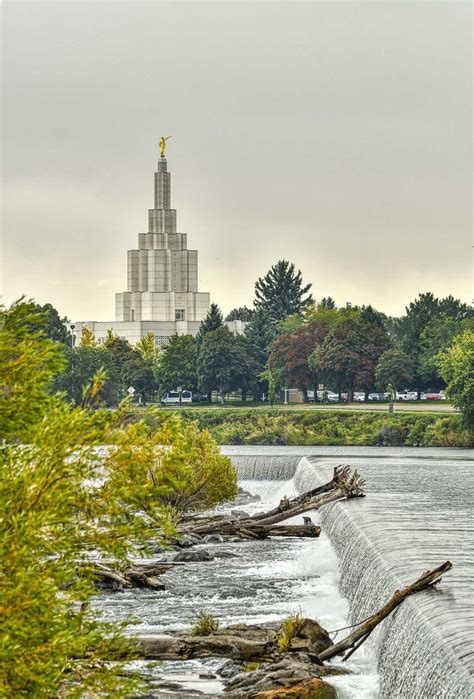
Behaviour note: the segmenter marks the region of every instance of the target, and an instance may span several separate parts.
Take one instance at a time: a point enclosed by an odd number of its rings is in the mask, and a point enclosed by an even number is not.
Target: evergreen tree
[[[244,331],[245,336],[255,345],[257,346],[264,355],[263,364],[267,362],[269,347],[278,334],[278,329],[275,322],[269,316],[267,312],[263,309],[259,309],[254,312],[250,321]]]
[[[311,295],[305,296],[309,291],[312,285],[303,286],[301,271],[295,272],[294,264],[286,260],[279,260],[267,273],[263,278],[259,278],[255,284],[255,296],[254,305],[257,310],[264,310],[273,321],[283,320],[286,316],[300,312],[314,301]]]
[[[245,306],[240,306],[242,307],[237,307],[231,310],[227,315],[225,319],[227,321],[240,320],[245,322],[249,322],[252,317],[253,311]]]
[[[330,297],[325,297],[321,299],[319,305],[321,308],[332,309],[336,309],[336,303],[335,301],[332,297],[328,296]]]
[[[212,303],[206,316],[199,328],[196,338],[198,345],[200,345],[206,333],[213,331],[219,328],[223,327],[223,315],[218,305],[214,303]]]

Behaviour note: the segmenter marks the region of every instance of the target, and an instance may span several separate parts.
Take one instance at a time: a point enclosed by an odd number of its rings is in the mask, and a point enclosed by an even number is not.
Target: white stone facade
[[[187,249],[187,235],[177,232],[177,219],[176,210],[171,208],[171,175],[167,170],[167,160],[160,157],[155,175],[154,198],[154,208],[148,211],[148,232],[138,234],[138,249],[128,250],[127,261],[127,291],[116,295],[116,321],[125,322],[146,321],[201,323],[207,314],[210,303],[209,293],[198,293],[198,251]]]
[[[148,332],[154,332],[157,347],[165,344],[168,338],[175,334],[187,334],[196,335],[202,320],[206,317],[210,304],[210,293],[198,292],[198,251],[187,249],[187,235],[177,231],[177,214],[175,209],[171,209],[171,175],[167,169],[167,159],[160,157],[154,177],[154,208],[148,211],[148,232],[138,234],[138,249],[129,250],[127,256],[127,291],[115,294],[115,321],[79,321],[75,323],[75,334],[80,338],[82,327],[87,326],[94,334],[99,342],[103,342],[109,329],[134,345]],[[244,328],[242,321],[227,322],[230,332],[241,334]]]

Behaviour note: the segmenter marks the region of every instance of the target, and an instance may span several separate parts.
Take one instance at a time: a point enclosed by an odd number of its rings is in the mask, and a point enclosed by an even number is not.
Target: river
[[[164,576],[168,589],[162,593],[139,590],[99,595],[97,605],[108,619],[135,618],[131,632],[150,634],[189,629],[200,610],[211,612],[223,624],[279,620],[296,611],[319,620],[330,632],[361,620],[383,604],[394,590],[418,577],[422,572],[449,559],[454,567],[439,586],[407,600],[346,663],[354,674],[329,679],[342,699],[467,699],[474,695],[471,682],[474,658],[474,609],[470,587],[473,572],[472,519],[473,452],[468,450],[441,449],[318,447],[221,447],[231,457],[239,473],[240,484],[247,490],[259,494],[263,501],[243,508],[248,512],[273,506],[282,496],[302,492],[330,478],[334,464],[347,463],[359,469],[366,480],[367,498],[332,504],[312,517],[324,530],[319,540],[290,539],[201,545],[216,555],[215,560],[189,564]],[[177,696],[189,696],[198,691],[207,696],[218,696],[224,687],[215,672],[225,660],[138,665]],[[339,632],[338,640],[348,632]]]

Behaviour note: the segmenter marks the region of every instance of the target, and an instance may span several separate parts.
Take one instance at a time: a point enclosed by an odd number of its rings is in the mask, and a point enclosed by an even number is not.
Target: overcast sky
[[[368,303],[396,315],[421,291],[472,300],[471,215],[471,3],[454,2],[173,2],[7,2],[3,3],[3,178],[2,279],[4,303],[24,294],[41,302],[50,302],[71,319],[110,320],[114,318],[114,293],[126,289],[126,250],[137,247],[137,234],[147,230],[147,209],[153,207],[153,179],[160,135],[172,134],[167,153],[172,179],[172,206],[178,209],[178,230],[188,233],[188,247],[199,250],[200,291],[206,291],[225,309],[252,302],[254,281],[281,257],[293,261],[312,285],[315,298],[331,295],[339,302]]]

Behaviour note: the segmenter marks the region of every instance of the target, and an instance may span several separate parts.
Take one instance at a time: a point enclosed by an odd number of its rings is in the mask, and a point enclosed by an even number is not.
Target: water
[[[324,528],[319,540],[273,540],[203,545],[221,557],[212,562],[190,563],[165,575],[167,590],[162,593],[140,590],[101,595],[96,602],[107,618],[122,619],[132,616],[137,620],[130,632],[149,634],[188,630],[200,610],[211,612],[223,625],[240,622],[255,623],[279,620],[296,611],[319,620],[329,631],[359,621],[381,606],[394,590],[448,559],[455,565],[438,588],[418,594],[399,608],[345,664],[355,674],[331,679],[341,699],[456,699],[468,699],[474,695],[469,675],[473,668],[474,612],[469,593],[469,579],[473,563],[469,489],[472,484],[472,452],[459,450],[388,448],[308,447],[223,447],[237,467],[243,487],[262,496],[262,502],[244,507],[246,511],[268,509],[284,496],[305,491],[330,478],[334,464],[349,463],[360,470],[367,481],[367,498],[331,505],[311,517]],[[196,689],[216,697],[224,687],[218,679],[201,676],[217,670],[223,660],[164,663],[158,667],[141,663],[153,677],[179,682],[181,697]]]
[[[318,539],[282,539],[199,545],[196,549],[203,548],[217,554],[214,561],[189,563],[163,576],[167,589],[159,593],[147,590],[128,590],[118,593],[101,593],[96,600],[96,605],[110,621],[134,618],[135,622],[130,628],[130,633],[150,635],[176,631],[188,632],[201,610],[212,613],[222,625],[237,623],[259,623],[282,620],[292,613],[299,612],[306,616],[317,619],[329,630],[340,628],[348,624],[348,604],[339,592],[339,565],[336,553],[325,533]],[[220,681],[199,676],[217,670],[224,660],[198,661],[152,665],[143,661],[137,666],[157,680],[163,679],[181,685],[178,695],[185,696],[190,689],[203,691],[215,697],[224,688]],[[355,677],[337,678],[341,699],[372,699],[377,696],[377,674],[374,654],[368,649],[363,649],[347,666],[356,673]],[[296,492],[294,479],[283,480],[257,480],[241,481],[242,487],[261,496],[261,502],[245,505],[245,511],[251,512],[269,508],[277,504],[284,495],[293,496]],[[319,522],[319,513],[312,513],[313,521]],[[295,471],[300,460],[299,456],[293,467]]]
[[[350,605],[352,623],[361,621],[382,605],[394,590],[412,581],[423,572],[449,559],[454,566],[440,586],[419,594],[408,600],[383,624],[370,643],[377,655],[381,698],[418,699],[437,697],[463,699],[473,696],[472,673],[474,666],[474,609],[472,589],[474,523],[472,518],[473,452],[468,450],[347,448],[313,448],[314,456],[302,457],[292,475],[297,492],[301,492],[331,478],[333,466],[346,461],[360,470],[367,482],[367,498],[335,504],[321,510],[321,524],[339,555],[341,568],[340,589]],[[232,447],[225,449],[244,472],[253,458],[252,448],[234,455]],[[290,477],[295,451],[294,447],[287,452],[288,461],[280,463],[281,477]],[[272,450],[266,458],[259,447],[261,459],[273,458]],[[280,460],[285,456],[279,448]]]

